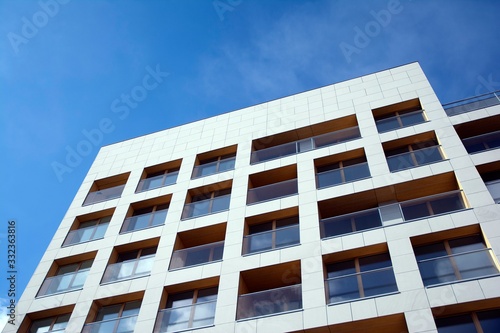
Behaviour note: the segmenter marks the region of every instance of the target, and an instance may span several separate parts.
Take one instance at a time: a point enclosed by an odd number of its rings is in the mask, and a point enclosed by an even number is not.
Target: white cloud
[[[0,330],[1,332],[6,325],[9,318],[7,310],[7,305],[9,304],[9,300],[4,298],[0,298]]]

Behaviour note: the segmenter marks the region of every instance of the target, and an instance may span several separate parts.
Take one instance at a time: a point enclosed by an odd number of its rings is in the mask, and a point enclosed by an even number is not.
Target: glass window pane
[[[391,269],[369,272],[362,274],[362,281],[363,285],[364,295],[366,297],[388,293],[397,291],[397,287],[396,282],[392,268]]]
[[[496,309],[492,310],[479,312],[477,314],[479,320],[484,333],[496,333],[500,332],[500,309]]]
[[[403,124],[403,126],[408,126],[421,123],[425,121],[423,116],[422,112],[418,112],[416,113],[400,115],[402,116],[400,117]]]
[[[437,257],[446,256],[447,254],[444,243],[434,243],[436,244],[432,244],[421,246],[415,247],[414,250],[417,260],[423,260]]]
[[[167,300],[167,308],[175,308],[193,304],[193,298],[194,292],[192,291],[187,291],[189,292],[185,292],[174,294],[169,296]]]
[[[270,232],[266,233],[251,235],[248,239],[249,248],[248,252],[251,253],[261,251],[268,250],[272,248],[272,234],[273,233]]]
[[[137,315],[132,317],[128,317],[120,319],[117,326],[116,331],[113,331],[113,333],[132,333],[134,330],[137,319]]]
[[[352,276],[343,277],[330,280],[328,281],[328,285],[329,299],[330,303],[338,302],[355,299],[360,297],[359,288],[356,274]]]
[[[318,185],[317,183],[318,188],[321,188],[340,184],[343,182],[342,179],[340,170],[332,170],[323,173],[319,173],[317,176]]]
[[[217,197],[213,199],[212,208],[211,212],[216,212],[224,210],[227,210],[229,207],[230,200],[230,196],[228,195],[226,196]]]
[[[435,320],[437,328],[439,333],[468,333],[477,332],[472,319],[471,315],[463,315],[461,316],[456,316],[444,318],[439,318]]]
[[[234,170],[235,160],[234,158],[230,158],[232,159],[221,160],[219,164],[219,172],[221,172],[229,170]]]
[[[216,303],[214,302],[210,302],[208,303],[198,304],[193,307],[193,316],[191,328],[209,325],[213,324],[214,320],[215,311]]]
[[[223,252],[223,244],[215,247],[214,246],[213,253],[213,261],[218,260],[222,260]]]
[[[388,253],[385,253],[381,254],[375,255],[359,258],[359,263],[361,272],[363,272],[381,268],[389,267],[392,265],[391,262],[390,257]]]
[[[368,212],[362,213],[354,217],[356,231],[364,230],[378,227],[382,226],[382,224],[378,210],[374,210]]]
[[[108,223],[104,224],[102,224],[98,225],[92,238],[93,239],[98,239],[103,238],[105,233],[107,229]]]
[[[401,204],[401,209],[402,209],[405,221],[425,217],[430,215],[426,202],[422,202],[424,203],[413,203]]]
[[[141,303],[141,301],[134,301],[130,302],[127,302],[124,307],[121,317],[131,316],[134,315],[138,315],[140,309]]]
[[[198,292],[197,298],[196,302],[198,303],[216,300],[217,298],[218,287],[214,287],[212,288],[200,289]]]
[[[456,193],[458,194],[451,195],[443,198],[433,199],[430,203],[434,214],[440,214],[460,210],[465,208],[461,199],[460,193]]]
[[[156,176],[156,177],[144,179],[143,187],[142,190],[145,190],[157,188],[162,186],[163,178],[163,176]]]
[[[298,244],[299,242],[299,230],[298,226],[294,227],[289,227],[281,229],[278,229],[275,231],[276,235],[276,247],[280,247],[289,245]]]
[[[376,121],[376,125],[379,132],[383,132],[399,128],[401,126],[400,125],[397,118],[396,117],[392,118],[388,118]]]
[[[178,172],[174,172],[172,173],[168,173],[165,178],[164,185],[164,186],[174,184],[176,182],[178,174]]]
[[[449,243],[452,253],[456,254],[459,253],[485,249],[486,247],[482,237],[479,235],[472,236],[464,237],[461,238],[449,240]]]
[[[193,249],[187,251],[186,256],[185,265],[188,266],[196,265],[205,263],[209,261],[210,251],[210,249],[205,248],[197,250]]]
[[[338,263],[329,264],[327,267],[327,277],[330,278],[342,276],[356,273],[355,264],[353,260],[349,261],[346,261]]]
[[[457,278],[455,271],[449,257],[442,258],[421,262],[418,263],[420,273],[425,286],[455,281]]]
[[[106,306],[101,308],[98,313],[96,317],[96,321],[100,321],[118,318],[119,311],[121,310],[121,304],[115,304],[117,305]]]
[[[350,218],[348,216],[347,218],[337,219],[332,219],[326,220],[322,223],[323,225],[323,230],[324,234],[323,237],[329,237],[336,236],[353,232],[352,222]]]
[[[480,252],[476,252],[464,254],[459,254],[454,257],[455,262],[460,273],[462,279],[473,278],[494,274],[499,273],[492,259],[489,251],[482,251]]]
[[[48,332],[52,323],[53,319],[54,318],[48,318],[46,319],[42,319],[34,321],[33,322],[30,329],[30,333],[43,333]]]
[[[168,210],[158,210],[160,211],[156,211],[153,217],[152,221],[152,225],[154,226],[164,224],[164,222],[165,222]]]
[[[154,256],[150,256],[152,257],[141,257],[141,258],[138,262],[135,272],[135,274],[143,274],[151,272],[152,267],[154,260]]]
[[[415,166],[415,162],[414,162],[411,154],[407,153],[405,154],[399,154],[401,155],[387,157],[387,161],[389,168],[391,171],[395,171],[413,167]]]
[[[352,181],[363,178],[369,177],[369,172],[368,165],[365,163],[361,164],[360,164],[344,168],[345,181],[347,182]]]

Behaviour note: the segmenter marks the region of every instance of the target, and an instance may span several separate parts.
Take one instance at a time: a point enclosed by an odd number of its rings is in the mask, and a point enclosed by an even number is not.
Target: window
[[[249,175],[249,187],[247,197],[247,204],[253,204],[264,201],[272,200],[288,196],[294,195],[298,193],[297,172],[297,165],[291,165],[280,168]]]
[[[480,235],[474,235],[465,237],[441,241],[441,242],[418,246],[417,245],[414,249],[421,276],[425,286],[429,286],[443,283],[447,283],[465,279],[477,278],[498,273],[498,269],[493,258],[492,250],[486,247],[485,243]]]
[[[463,144],[469,154],[477,153],[489,150],[495,149],[500,147],[500,131],[498,128],[498,124],[500,121],[500,114],[486,118],[482,118],[477,120],[455,125],[455,129]]]
[[[103,283],[112,282],[132,278],[149,275],[152,267],[156,251],[156,247],[150,247],[148,248],[140,249],[123,253],[119,253],[116,262],[107,266],[102,282]]]
[[[210,287],[212,288],[198,289],[186,292],[176,293],[168,296],[166,308],[159,312],[154,332],[174,332],[213,325],[214,321],[217,296],[217,287]]]
[[[70,291],[82,288],[87,276],[93,261],[92,259],[65,265],[58,267],[54,276],[47,277],[44,281],[37,296],[43,296],[58,293]]]
[[[34,320],[31,325],[28,333],[64,333],[70,317],[70,314],[63,314],[65,315],[60,315],[48,318]]]
[[[386,294],[398,291],[389,254],[384,253],[354,259],[341,262],[328,264],[326,267],[327,275],[326,285],[328,298],[328,303],[334,303],[348,301],[356,299]]]
[[[104,217],[95,219],[88,221],[80,222],[77,229],[71,230],[64,241],[63,246],[66,246],[81,243],[103,238],[108,226],[112,216],[106,216]]]
[[[129,175],[129,173],[118,175],[104,179],[101,179],[94,182],[83,204],[84,206],[96,203],[113,199],[121,197],[124,187]]]
[[[175,184],[178,176],[178,167],[173,169],[169,169],[162,171],[153,172],[147,174],[146,178],[142,179],[139,183],[136,193],[158,188],[170,185]]]
[[[494,162],[477,166],[477,170],[479,171],[480,175],[493,199],[496,203],[500,203],[500,161],[496,161]]]
[[[435,319],[436,325],[439,333],[471,333],[475,332],[480,333],[497,333],[500,329],[500,309],[495,309],[491,310],[481,311],[460,315]]]
[[[317,189],[341,184],[365,178],[370,177],[370,173],[365,156],[342,161],[322,166],[318,166],[316,169],[317,175]]]
[[[204,192],[204,189],[196,189],[190,190],[190,203],[186,203],[183,210],[182,219],[191,218],[214,213],[222,211],[229,209],[230,198],[231,188],[225,188],[227,189],[212,190],[208,192]],[[189,201],[189,195],[188,198]]]
[[[438,194],[422,198],[415,199],[400,203],[401,210],[405,221],[437,215],[462,210],[467,207],[465,201],[462,191],[452,191],[446,193]]]
[[[194,167],[191,179],[202,177],[213,174],[220,173],[226,171],[233,170],[235,165],[235,159],[236,153],[232,153],[224,155],[208,158],[201,161],[200,160],[200,164]]]
[[[153,206],[134,210],[134,211],[131,217],[125,219],[124,223],[120,232],[121,233],[143,229],[155,226],[164,224],[167,215],[169,204],[161,204]]]
[[[410,126],[425,122],[426,119],[419,100],[417,98],[399,103],[372,110],[377,128],[379,133],[397,129],[408,126]]]
[[[385,151],[390,171],[393,172],[405,169],[419,166],[441,161],[444,159],[440,146],[436,140],[430,140],[406,145],[393,149]]]
[[[243,244],[244,250],[244,254],[248,254],[270,250],[284,247],[299,244],[299,218],[297,216],[287,218],[277,219],[263,223],[248,226],[248,235],[244,236]]]
[[[132,333],[134,330],[141,304],[141,301],[132,301],[129,302],[101,307],[98,311],[94,322],[86,324],[81,333]]]

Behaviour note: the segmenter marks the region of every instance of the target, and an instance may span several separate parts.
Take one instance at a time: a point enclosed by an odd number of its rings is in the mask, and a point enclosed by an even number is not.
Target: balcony
[[[283,144],[254,151],[251,156],[251,164],[259,163],[270,160],[292,155],[302,152],[308,151],[336,144],[358,138],[360,137],[360,132],[358,126],[347,128],[340,130],[320,135],[297,141]]]
[[[334,237],[355,232],[364,231],[376,228],[383,226],[385,221],[389,221],[399,220],[403,222],[426,217],[463,210],[467,208],[463,196],[462,191],[457,190],[402,202],[342,215],[322,219],[320,222],[321,238]]]
[[[444,160],[440,145],[435,145],[437,146],[433,146],[395,155],[387,156],[387,161],[390,171],[393,172],[409,168],[417,167],[422,165],[426,165]]]
[[[245,319],[276,314],[302,309],[302,297],[301,284],[294,285],[277,288],[246,294],[240,295],[238,299],[237,310],[237,320]]]
[[[66,292],[82,288],[89,272],[90,268],[85,269],[81,269],[76,272],[72,272],[64,274],[48,277],[45,279],[36,297],[49,295],[59,293]]]
[[[456,254],[418,260],[419,269],[425,286],[447,283],[467,279],[471,279],[498,274],[499,271],[495,263],[494,256],[491,248],[485,248]]]
[[[259,202],[271,200],[297,194],[298,190],[297,179],[292,179],[284,181],[249,189],[247,197],[247,205],[254,204]]]
[[[243,240],[243,254],[249,254],[271,250],[299,244],[300,240],[299,233],[299,224],[292,225],[283,227],[268,231],[261,232],[245,236]]]
[[[192,179],[198,178],[210,175],[227,171],[234,169],[235,163],[235,157],[229,157],[231,158],[221,159],[216,161],[195,166],[193,170]]]
[[[426,121],[424,115],[423,110],[419,110],[401,114],[378,120],[376,120],[376,125],[379,133],[385,132],[397,129],[422,123]]]
[[[317,185],[317,189],[338,185],[345,183],[350,182],[370,177],[370,173],[367,162],[344,167],[318,173],[316,177]]]
[[[78,229],[70,231],[63,244],[63,246],[67,246],[81,243],[99,239],[103,238],[109,222],[107,223],[102,223],[91,226]]]
[[[390,266],[362,272],[338,276],[332,277],[325,280],[325,287],[327,291],[328,301],[330,304],[379,295],[387,294],[398,291],[392,266]]]
[[[153,264],[154,259],[154,255],[150,255],[139,258],[141,259],[134,259],[112,264],[108,265],[104,274],[102,281],[102,283],[108,283],[123,280],[149,275]]]
[[[169,209],[161,209],[150,213],[142,214],[130,217],[125,219],[124,223],[120,232],[122,233],[139,230],[164,224]]]
[[[189,267],[218,261],[222,260],[224,241],[223,241],[197,246],[192,247],[175,251],[172,256],[170,267],[169,269],[171,270]]]
[[[211,214],[229,209],[230,199],[230,194],[225,194],[227,195],[217,196],[210,199],[202,200],[186,204],[184,207],[182,215],[182,219],[186,219],[206,215]]]
[[[448,116],[451,116],[489,107],[500,104],[500,91],[495,91],[497,92],[493,92],[465,99],[450,103],[444,104],[443,107]]]
[[[216,300],[208,301],[189,305],[166,309],[159,311],[154,331],[154,333],[177,332],[192,329],[214,325],[214,321],[216,305]]]
[[[166,173],[162,172],[161,174],[153,176],[140,180],[137,188],[136,193],[142,192],[153,189],[160,188],[166,186],[175,184],[177,180],[178,174],[178,170],[173,172]]]
[[[122,193],[125,186],[126,185],[119,185],[117,186],[108,188],[91,192],[88,194],[83,204],[84,206],[113,199],[118,198],[120,197]]]
[[[500,130],[475,136],[462,139],[462,141],[468,153],[471,154],[488,150],[495,149],[500,147]]]
[[[132,333],[135,327],[137,319],[137,315],[131,315],[133,316],[128,316],[106,320],[85,324],[82,333]]]

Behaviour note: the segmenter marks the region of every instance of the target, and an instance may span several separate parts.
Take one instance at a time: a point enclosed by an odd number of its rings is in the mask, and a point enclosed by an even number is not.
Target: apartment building
[[[412,63],[102,147],[17,305],[19,326],[7,325],[3,332],[82,332],[87,333],[162,332],[320,333],[329,332],[500,332],[500,103],[499,94],[491,93],[442,106],[418,63]]]

